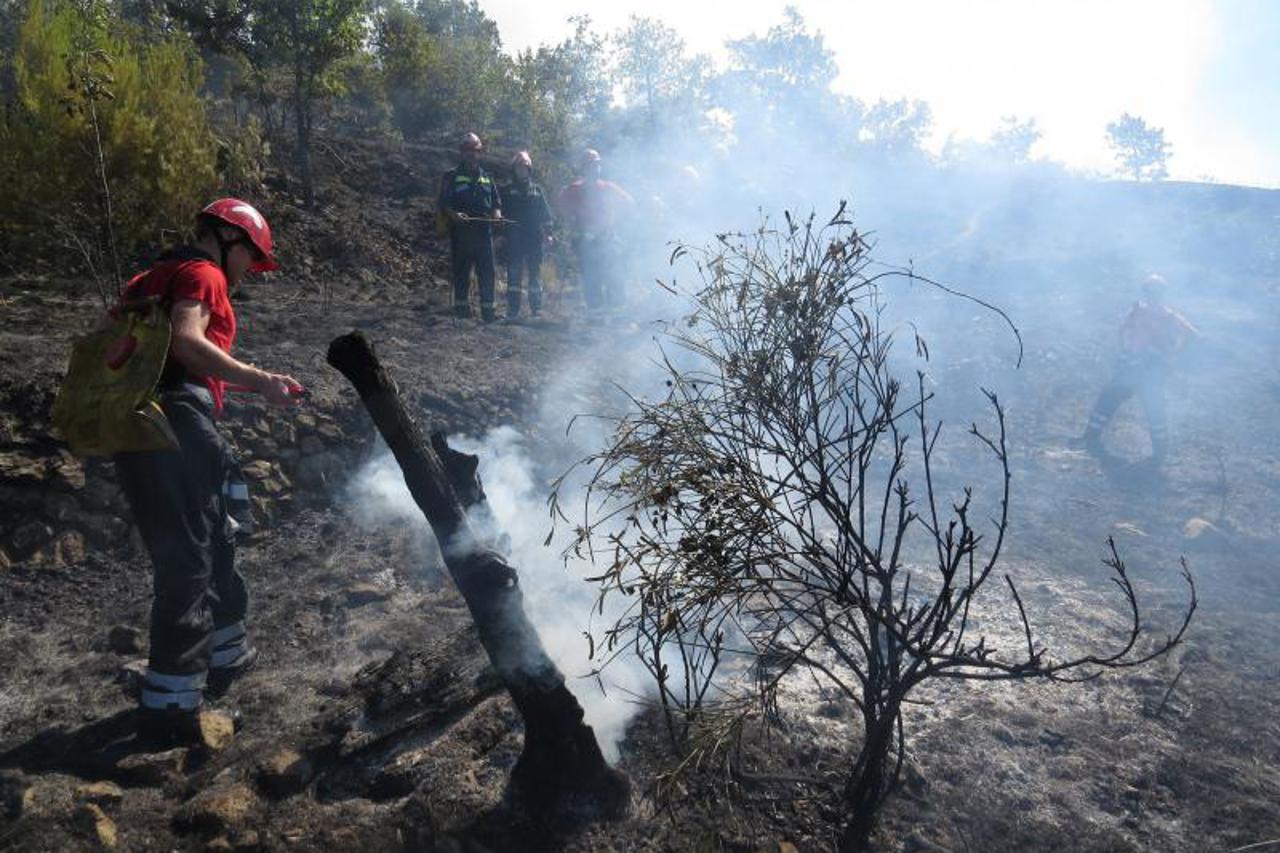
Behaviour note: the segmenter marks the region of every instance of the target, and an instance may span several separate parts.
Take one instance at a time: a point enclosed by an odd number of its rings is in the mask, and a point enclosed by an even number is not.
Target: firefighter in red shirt
[[[154,567],[154,593],[150,631],[150,657],[139,700],[138,731],[141,739],[162,742],[195,740],[205,690],[218,694],[256,662],[257,654],[244,629],[248,598],[244,580],[235,567],[234,523],[228,513],[228,501],[247,498],[230,447],[214,425],[228,382],[255,390],[273,404],[284,407],[295,403],[302,386],[289,376],[262,370],[230,356],[237,324],[229,295],[248,272],[276,269],[270,229],[260,212],[238,199],[222,199],[207,206],[197,217],[194,243],[167,252],[152,267],[129,282],[124,298],[157,297],[168,307],[172,330],[170,349],[158,391],[161,406],[179,442],[178,450],[119,453],[113,457],[118,477]]]
[[[634,199],[617,184],[601,178],[601,156],[593,149],[586,149],[580,162],[580,177],[562,189],[557,198],[557,207],[573,236],[573,243],[577,254],[584,298],[589,312],[621,304],[622,264],[623,266],[620,226],[635,206]]]
[[[1135,394],[1141,401],[1150,433],[1152,452],[1149,463],[1158,466],[1167,456],[1169,443],[1165,396],[1165,386],[1172,357],[1199,333],[1181,314],[1164,304],[1167,285],[1162,276],[1152,274],[1144,281],[1141,298],[1130,311],[1119,330],[1120,358],[1110,383],[1102,391],[1091,413],[1081,444],[1095,455],[1105,455],[1102,434],[1118,407]]]

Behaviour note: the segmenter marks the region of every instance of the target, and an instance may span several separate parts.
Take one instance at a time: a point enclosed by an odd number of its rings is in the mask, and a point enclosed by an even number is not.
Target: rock
[[[159,786],[182,781],[187,766],[188,750],[183,747],[158,753],[140,753],[129,755],[121,759],[116,765],[119,778],[127,784],[143,786]]]
[[[52,528],[40,521],[31,521],[16,528],[9,537],[9,543],[15,556],[22,558],[30,555],[52,538],[53,532]]]
[[[12,565],[12,561],[4,549],[0,547],[0,572],[9,569]]]
[[[107,640],[110,649],[119,654],[138,654],[144,651],[145,645],[145,638],[141,629],[130,625],[120,624],[110,629]]]
[[[198,793],[180,809],[175,819],[179,827],[208,835],[220,835],[240,828],[254,811],[258,801],[255,792],[243,782],[209,788]]]
[[[303,791],[313,776],[313,768],[307,758],[294,750],[286,748],[277,750],[261,761],[258,766],[258,782],[263,791],[273,797],[286,797]]]
[[[112,849],[118,845],[118,833],[115,823],[102,810],[98,805],[87,803],[79,808],[74,815],[74,821],[77,829],[96,840],[99,845],[105,848]]]
[[[84,488],[86,481],[84,465],[81,461],[65,450],[60,452],[60,457],[58,462],[54,464],[53,469],[58,479],[58,483],[62,488],[74,491],[78,491]]]
[[[1228,534],[1220,527],[1206,519],[1197,517],[1193,517],[1185,522],[1183,528],[1183,534],[1188,546],[1193,544],[1198,547],[1211,548],[1228,545],[1229,541]]]
[[[141,691],[149,661],[145,658],[139,658],[123,663],[117,672],[114,680],[121,688],[126,697],[136,701]]]
[[[100,781],[79,786],[76,790],[76,799],[85,802],[101,806],[117,805],[123,799],[124,791],[116,784],[109,781]]]
[[[277,495],[284,491],[284,486],[279,480],[272,478],[268,478],[261,481],[260,484],[264,491],[271,495]]]
[[[229,853],[235,849],[230,840],[225,836],[220,836],[206,843],[204,850],[208,853]]]
[[[294,421],[298,428],[302,430],[314,430],[317,426],[317,420],[312,414],[306,413],[301,413],[295,416]]]
[[[226,749],[234,739],[235,733],[235,726],[234,719],[226,713],[210,710],[205,710],[198,713],[197,720],[201,741],[204,747],[211,752],[220,752]]]
[[[87,554],[87,547],[84,535],[76,531],[68,531],[58,538],[54,546],[54,561],[63,566],[72,567],[77,566],[83,563]]]
[[[257,480],[262,480],[271,476],[273,472],[271,463],[265,460],[255,460],[242,466],[242,474],[247,478]]]
[[[7,773],[0,774],[0,817],[16,820],[21,816],[24,808],[24,799],[29,787],[20,775]]]
[[[344,591],[344,596],[349,607],[358,607],[373,603],[387,600],[391,596],[391,592],[375,584],[369,583],[360,583],[347,587]]]

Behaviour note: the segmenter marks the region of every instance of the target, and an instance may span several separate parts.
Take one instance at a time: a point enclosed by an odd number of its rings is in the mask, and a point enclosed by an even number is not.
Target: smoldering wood
[[[592,729],[583,721],[583,712],[525,613],[517,572],[500,555],[485,547],[467,517],[467,508],[485,501],[476,458],[449,448],[444,436],[436,433],[430,442],[406,410],[394,380],[379,361],[369,341],[357,331],[331,341],[327,360],[353,384],[401,469],[410,492],[432,528],[450,574],[472,614],[481,643],[524,723],[524,747],[510,778],[514,794],[535,808],[575,811],[586,808],[609,817],[625,811],[630,789],[625,776],[607,765]]]

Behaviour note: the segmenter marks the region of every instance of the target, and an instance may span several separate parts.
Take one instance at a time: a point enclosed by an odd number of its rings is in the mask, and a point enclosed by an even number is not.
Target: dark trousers
[[[474,268],[479,282],[479,289],[482,312],[492,316],[495,302],[495,264],[492,238],[488,225],[469,225],[461,223],[454,225],[450,232],[451,236],[452,273],[454,289],[454,309],[460,313],[464,313],[468,303],[472,268]]]
[[[540,279],[540,270],[543,259],[543,251],[541,237],[537,235],[531,238],[512,238],[508,244],[508,262],[507,269],[508,279],[507,298],[509,315],[518,315],[521,309],[522,295],[522,281],[527,278],[528,305],[531,311],[536,312],[541,311],[542,301],[542,289]]]
[[[576,243],[582,289],[587,308],[591,310],[621,305],[622,301],[621,284],[621,257],[617,241],[609,236],[588,237],[584,235]]]
[[[1091,413],[1086,430],[1086,439],[1097,441],[1119,407],[1128,399],[1135,396],[1140,400],[1150,433],[1153,460],[1161,461],[1168,453],[1169,438],[1165,398],[1166,372],[1162,365],[1134,359],[1125,359],[1119,364],[1111,380],[1101,393]]]
[[[154,598],[151,617],[149,670],[142,701],[147,706],[148,689],[172,694],[173,704],[183,708],[198,703],[215,645],[228,640],[243,643],[243,623],[249,598],[244,580],[236,569],[234,536],[226,513],[224,486],[236,468],[231,448],[214,427],[207,390],[186,385],[163,389],[160,402],[181,446],[177,451],[121,453],[114,457],[119,480],[154,566]]]

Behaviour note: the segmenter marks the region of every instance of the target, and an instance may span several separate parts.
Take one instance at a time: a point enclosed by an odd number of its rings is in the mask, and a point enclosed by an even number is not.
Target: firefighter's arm
[[[442,177],[437,202],[437,208],[446,215],[449,220],[456,223],[466,221],[467,216],[453,208],[450,191],[451,185],[451,173],[446,172]]]
[[[205,335],[210,319],[209,305],[195,300],[181,300],[174,305],[170,313],[172,333],[171,348],[175,358],[194,375],[214,378],[255,389],[274,405],[285,406],[296,403],[297,399],[290,391],[300,384],[290,376],[267,372],[236,359],[212,343]]]

